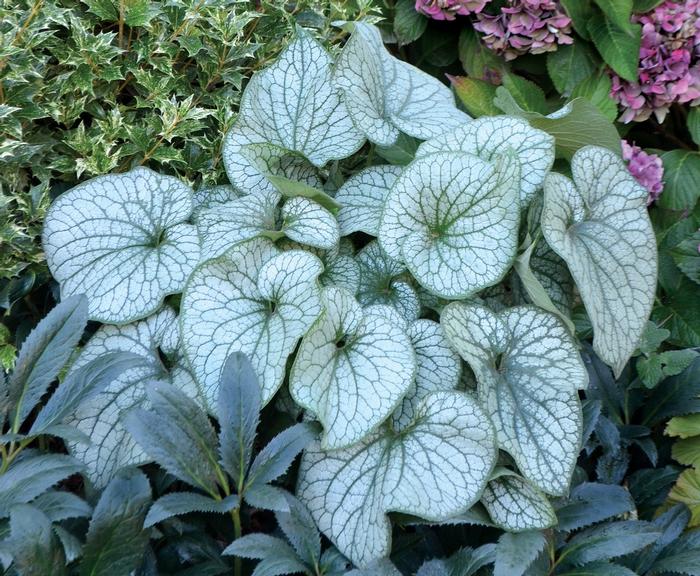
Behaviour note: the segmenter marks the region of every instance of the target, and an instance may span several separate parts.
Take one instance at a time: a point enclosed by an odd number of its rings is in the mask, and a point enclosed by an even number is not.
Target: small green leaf
[[[503,76],[503,85],[510,93],[520,107],[526,112],[532,112],[542,114],[546,114],[548,110],[544,93],[538,85],[520,76],[509,73]]]
[[[688,113],[687,124],[688,129],[692,138],[696,145],[700,146],[700,112],[697,107],[692,107]]]
[[[493,104],[493,100],[496,94],[496,86],[476,78],[466,77],[450,77],[451,82],[456,94],[469,113],[474,117],[487,116],[494,116],[500,114],[499,109]]]
[[[156,500],[149,510],[144,522],[144,528],[148,528],[164,520],[174,517],[195,512],[224,514],[240,506],[238,495],[232,495],[221,500],[216,500],[208,496],[192,492],[174,492],[165,495]]]
[[[557,511],[558,529],[563,531],[570,532],[631,511],[635,509],[635,503],[628,491],[621,486],[585,482],[575,487],[567,500]]]
[[[637,24],[630,24],[622,29],[602,13],[594,13],[588,22],[588,31],[596,47],[603,57],[606,63],[610,65],[613,70],[623,78],[631,82],[636,82],[638,78],[639,54],[641,42],[641,26]]]
[[[679,149],[666,152],[661,156],[664,167],[664,188],[662,194],[657,202],[659,206],[672,210],[692,210],[700,197],[700,153],[692,151]]]
[[[427,28],[428,18],[416,11],[414,0],[398,0],[395,7],[394,28],[395,33],[400,45],[408,44],[420,38]]]
[[[542,532],[536,531],[528,531],[519,533],[505,533],[498,539],[494,569],[494,576],[522,576],[534,561],[546,545],[547,541]]]
[[[298,181],[292,180],[283,176],[268,174],[267,178],[284,197],[289,198],[301,197],[313,200],[334,214],[337,212],[341,205],[329,195],[319,189]]]
[[[604,72],[601,72],[591,75],[585,78],[575,86],[571,94],[572,99],[583,98],[594,104],[605,118],[610,122],[614,122],[618,115],[618,111],[616,102],[610,98],[610,94],[612,82],[608,74]]]

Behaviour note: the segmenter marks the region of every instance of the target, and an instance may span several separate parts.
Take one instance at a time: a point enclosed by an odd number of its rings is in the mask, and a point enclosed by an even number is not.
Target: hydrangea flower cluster
[[[649,193],[647,205],[653,203],[660,195],[663,189],[663,182],[662,182],[664,170],[662,160],[658,155],[646,153],[638,146],[629,144],[626,140],[621,140],[623,159],[627,162],[628,168],[634,177]]]
[[[492,0],[416,0],[415,5],[416,11],[436,20],[454,20],[457,15],[467,15],[481,12],[486,4]]]
[[[482,33],[485,44],[491,49],[504,56],[507,61],[527,53],[537,54],[556,50],[559,44],[572,44],[571,29],[571,21],[557,0],[508,0],[508,5],[500,9],[500,14],[496,15],[481,13],[477,15],[478,20],[473,27]]]
[[[632,20],[642,25],[642,36],[639,65],[639,82],[629,82],[613,74],[611,95],[625,109],[620,119],[625,122],[647,120],[653,112],[659,122],[663,121],[672,102],[700,104],[700,0],[667,0],[649,12],[633,16]]]

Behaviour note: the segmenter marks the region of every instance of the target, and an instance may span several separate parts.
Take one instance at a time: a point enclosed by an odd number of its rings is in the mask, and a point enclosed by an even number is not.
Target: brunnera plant
[[[223,155],[230,184],[193,191],[174,178],[143,169],[97,177],[62,194],[48,210],[43,237],[47,261],[64,297],[87,293],[90,318],[104,323],[84,348],[73,370],[102,354],[119,351],[137,352],[147,361],[125,372],[66,419],[93,442],[69,441],[70,454],[84,463],[94,485],[104,487],[123,466],[146,463],[161,453],[155,425],[142,424],[178,411],[179,427],[200,426],[215,441],[204,414],[220,416],[222,372],[232,353],[245,354],[259,383],[261,405],[272,402],[283,386],[309,421],[318,420],[323,431],[303,451],[295,494],[323,534],[359,568],[371,566],[391,552],[391,512],[432,522],[455,521],[477,504],[496,526],[515,532],[544,529],[557,523],[551,498],[567,494],[582,440],[583,417],[579,394],[589,382],[570,317],[572,302],[582,300],[593,328],[595,352],[618,374],[636,349],[650,313],[656,284],[656,246],[646,209],[646,192],[636,183],[615,151],[563,138],[572,106],[536,121],[546,129],[536,128],[511,105],[509,115],[472,119],[456,107],[451,92],[441,82],[389,54],[372,24],[340,23],[351,35],[335,62],[324,48],[302,30],[274,64],[253,76],[244,93],[238,118],[225,139]],[[235,485],[217,476],[216,456],[209,458],[210,481],[233,498]],[[556,155],[570,159],[569,176],[551,171]],[[376,163],[376,156],[397,160],[396,165]]]

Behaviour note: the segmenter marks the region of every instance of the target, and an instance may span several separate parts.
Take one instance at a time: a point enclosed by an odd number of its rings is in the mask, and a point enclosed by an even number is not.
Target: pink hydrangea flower
[[[654,114],[659,122],[663,121],[671,105],[675,102],[696,105],[700,103],[700,0],[667,0],[646,14],[633,15],[632,21],[642,25],[642,35],[637,82],[629,82],[612,73],[612,96],[624,109],[621,120],[626,123],[632,121],[644,121]]]
[[[456,15],[467,15],[480,12],[490,0],[416,0],[415,5],[416,11],[436,20],[454,20]]]
[[[625,140],[621,140],[623,158],[627,163],[629,171],[634,177],[649,193],[647,205],[653,203],[660,195],[663,189],[663,174],[664,172],[662,160],[658,155],[646,153],[639,146],[631,145]]]
[[[500,9],[500,14],[494,15],[482,13],[477,14],[478,21],[474,23],[474,28],[483,34],[483,40],[489,48],[503,55],[507,61],[527,53],[537,54],[556,50],[559,44],[572,44],[571,29],[571,21],[562,8],[558,0],[508,0],[508,6]]]

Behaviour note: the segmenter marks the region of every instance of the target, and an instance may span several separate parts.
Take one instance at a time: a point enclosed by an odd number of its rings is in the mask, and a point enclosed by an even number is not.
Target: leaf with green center
[[[516,156],[520,165],[520,197],[522,206],[527,205],[541,186],[547,173],[551,168],[554,161],[554,138],[545,132],[531,127],[526,121],[520,118],[505,116],[480,118],[460,127],[452,132],[441,135],[422,144],[418,149],[417,158],[431,154],[449,152],[462,152],[475,155],[484,160],[492,161],[511,150]]]
[[[382,247],[390,257],[404,262],[418,282],[433,294],[446,298],[464,298],[498,282],[507,272],[515,258],[519,220],[519,203],[518,196],[519,168],[515,154],[503,155],[493,164],[470,154],[458,153],[442,153],[424,156],[411,163],[398,178],[387,197],[382,215],[379,238]]]
[[[340,288],[328,287],[323,292],[324,311],[302,340],[290,376],[290,392],[297,403],[314,413],[324,427],[322,442],[323,449],[336,449],[354,444],[372,432],[391,414],[408,390],[414,378],[415,366],[415,355],[409,338],[402,326],[391,322],[378,306],[364,310],[349,292]]]
[[[417,408],[414,423],[401,433],[383,430],[344,450],[325,452],[317,442],[307,449],[301,462],[297,495],[307,506],[320,530],[349,558],[360,567],[365,567],[373,561],[388,555],[391,549],[391,525],[386,515],[392,511],[415,515],[430,521],[441,521],[467,511],[480,495],[495,463],[496,449],[488,419],[476,401],[461,392],[445,391],[430,393]]]
[[[375,26],[362,22],[346,23],[347,28],[352,28],[352,34],[337,60],[333,79],[343,94],[347,108],[356,126],[363,131],[369,140],[379,145],[388,146],[395,143],[401,132],[420,139],[430,138],[470,121],[469,117],[455,107],[454,99],[449,88],[430,75],[392,56],[385,48],[379,31]]]
[[[345,236],[353,232],[361,231],[374,236],[378,235],[382,209],[386,197],[401,171],[402,167],[389,165],[381,165],[368,167],[354,175],[343,184],[336,194],[335,199],[341,206],[337,216],[341,234]]]
[[[268,175],[269,180],[284,197],[289,198],[307,198],[314,201],[330,212],[335,214],[340,207],[339,203],[333,198],[318,188],[282,176]]]
[[[144,320],[124,326],[107,325],[100,328],[83,348],[79,357],[71,367],[69,375],[105,354],[121,351],[142,355],[145,362],[135,367],[125,370],[102,391],[81,404],[64,422],[90,438],[90,442],[68,442],[69,453],[86,465],[86,475],[97,488],[103,488],[121,467],[142,464],[150,460],[123,426],[122,415],[145,402],[145,382],[157,379],[167,379],[168,375],[158,353],[167,333],[177,321],[175,313],[169,308],[165,308],[156,314]]]
[[[416,355],[416,372],[415,379],[403,400],[392,416],[392,425],[395,430],[401,430],[406,428],[414,418],[419,404],[431,392],[452,390],[458,388],[461,372],[461,360],[459,356],[451,347],[444,335],[438,323],[427,319],[419,319],[408,326],[407,331]]]
[[[489,482],[481,497],[481,501],[495,524],[510,532],[520,532],[530,530],[539,530],[551,527],[556,524],[557,520],[553,507],[546,496],[527,481],[521,477],[513,474],[505,474]]]
[[[195,227],[186,223],[193,210],[192,191],[176,178],[160,175],[145,168],[138,168],[130,172],[97,177],[64,193],[51,205],[45,220],[43,242],[48,264],[54,277],[61,285],[61,295],[88,294],[90,319],[108,323],[124,323],[146,317],[158,309],[166,295],[179,293],[200,258],[199,240]]]
[[[507,309],[497,315],[483,306],[452,303],[445,307],[441,316],[441,323],[448,339],[461,356],[469,363],[478,380],[478,396],[494,423],[500,448],[511,454],[525,478],[546,494],[559,495],[566,492],[577,458],[581,441],[582,413],[577,390],[587,386],[587,374],[575,343],[565,327],[555,316],[532,307],[523,306]]]
[[[364,306],[375,304],[382,304],[393,306],[408,321],[412,321],[418,318],[421,306],[418,296],[413,288],[405,279],[401,279],[402,275],[406,276],[407,269],[403,264],[392,259],[383,251],[378,242],[373,241],[360,251],[356,257],[360,271],[360,283],[357,295],[358,301]]]
[[[573,182],[563,175],[552,173],[545,179],[545,201],[542,219],[542,230],[548,243],[566,262],[578,288],[593,326],[595,352],[619,375],[638,344],[650,314],[655,295],[657,264],[656,241],[646,209],[647,191],[636,182],[621,159],[611,151],[597,147],[586,147],[575,153],[572,162]]]
[[[322,271],[322,264],[314,254],[299,250],[280,251],[268,239],[254,239],[237,245],[220,258],[203,263],[195,270],[187,285],[182,302],[181,319],[184,352],[195,376],[214,406],[218,393],[219,381],[224,362],[232,352],[240,351],[247,355],[252,363],[262,388],[262,402],[267,403],[279,388],[284,377],[287,358],[293,351],[299,338],[304,335],[322,310],[317,279]]]
[[[282,53],[276,62],[251,78],[244,92],[237,121],[225,138],[223,150],[224,163],[231,183],[245,191],[252,192],[260,188],[269,189],[273,185],[266,181],[266,174],[280,175],[294,179],[289,169],[263,170],[259,161],[251,161],[250,154],[241,149],[248,145],[264,145],[253,152],[254,157],[260,157],[265,147],[276,147],[287,159],[297,157],[290,164],[303,167],[305,158],[314,166],[321,167],[329,161],[348,157],[362,146],[364,138],[354,125],[331,78],[332,60],[326,50],[315,40],[299,29],[296,39]],[[283,156],[272,152],[271,158]]]

